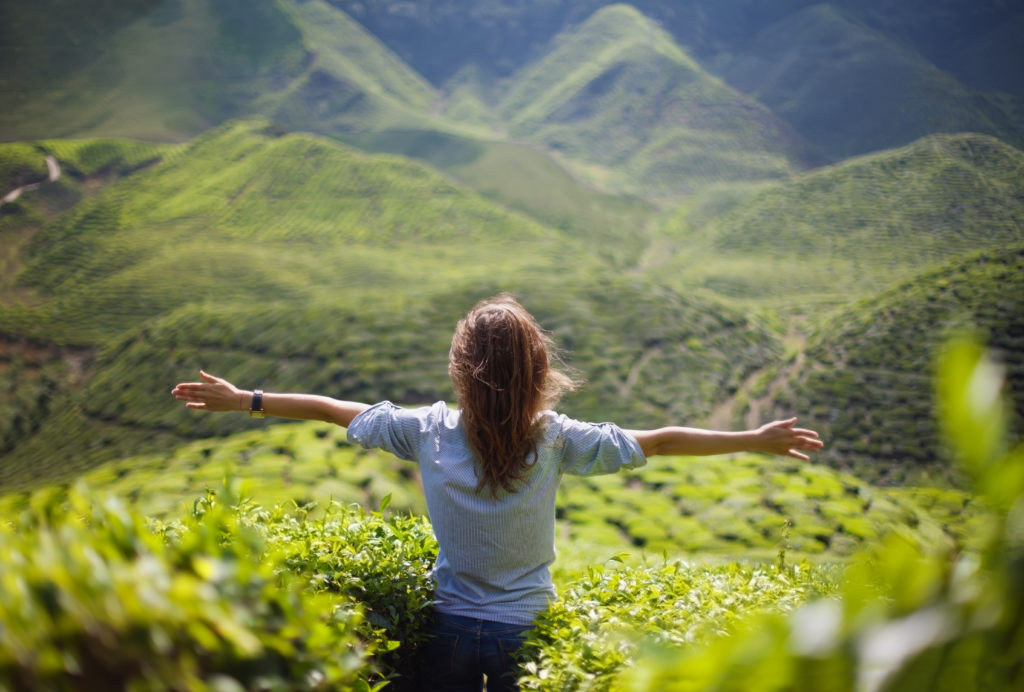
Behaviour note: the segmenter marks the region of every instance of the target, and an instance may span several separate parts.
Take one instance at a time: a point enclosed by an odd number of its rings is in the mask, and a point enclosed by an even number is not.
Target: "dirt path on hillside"
[[[759,397],[750,397],[748,409],[745,416],[745,425],[750,429],[766,422],[766,412],[771,402],[789,379],[793,377],[805,367],[806,361],[804,349],[806,336],[791,334],[789,339],[798,340],[800,344],[793,362],[782,366],[768,387],[766,393]],[[736,398],[735,396],[717,404],[709,415],[708,428],[725,430],[734,428],[736,424],[733,420],[733,410]],[[749,395],[755,384],[764,374],[766,370],[774,366],[770,365],[749,374],[737,392]]]
[[[5,195],[0,201],[0,205],[5,203],[12,202],[19,198],[23,192],[34,190],[41,186],[43,182],[39,182],[26,185],[15,189]],[[61,170],[57,161],[52,155],[46,155],[45,160],[48,172],[48,180],[44,182],[53,182],[60,179],[61,174]]]

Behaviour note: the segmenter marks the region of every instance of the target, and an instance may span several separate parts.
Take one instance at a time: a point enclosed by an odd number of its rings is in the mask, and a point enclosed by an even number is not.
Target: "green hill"
[[[232,122],[185,145],[161,146],[110,140],[49,140],[36,146],[57,156],[67,172],[59,185],[41,187],[38,194],[63,195],[71,208],[50,218],[32,206],[47,198],[34,196],[18,208],[31,218],[17,243],[5,244],[13,269],[0,310],[0,328],[5,350],[0,365],[5,394],[0,406],[10,414],[0,428],[6,459],[3,484],[10,486],[68,475],[104,460],[179,440],[236,431],[247,421],[197,423],[166,400],[167,386],[204,368],[272,389],[303,389],[368,400],[430,401],[451,396],[444,363],[453,324],[475,301],[504,289],[516,292],[570,352],[571,363],[590,384],[565,402],[570,412],[585,418],[612,418],[630,425],[702,420],[752,372],[770,364],[780,351],[773,335],[746,315],[639,281],[614,278],[620,239],[552,230],[467,192],[421,164],[395,157],[369,156],[315,135],[285,134],[260,122]]]
[[[566,478],[559,493],[557,538],[560,571],[565,572],[624,553],[676,557],[742,555],[767,560],[775,559],[780,548],[795,556],[836,561],[899,529],[917,536],[925,545],[974,545],[989,516],[978,502],[962,491],[918,489],[912,491],[874,487],[848,474],[813,464],[755,456],[729,458],[658,458],[645,468],[628,474],[593,478]],[[107,463],[82,475],[80,481],[123,498],[148,516],[174,515],[209,490],[221,489],[226,480],[244,495],[261,505],[355,503],[372,512],[387,498],[391,511],[426,516],[416,465],[377,451],[365,451],[346,442],[344,429],[318,422],[275,425],[189,443]],[[32,496],[28,493],[7,495],[3,505],[9,512]],[[202,420],[209,416],[191,411],[192,418]]]
[[[570,252],[576,247],[570,240],[461,189],[423,165],[395,158],[365,156],[330,140],[307,135],[281,135],[260,123],[233,123],[195,140],[180,154],[124,178],[83,200],[70,212],[37,233],[26,249],[19,285],[34,292],[41,306],[23,316],[18,333],[42,334],[61,342],[90,343],[145,318],[193,301],[300,299],[344,291],[348,297],[385,289],[389,282],[417,282],[423,290],[444,285],[453,277],[467,279],[519,271],[555,266],[555,251]],[[396,261],[397,243],[410,262]],[[497,264],[484,268],[480,261],[492,257]]]
[[[279,119],[295,128],[331,129],[417,123],[432,101],[432,88],[338,8],[320,0],[301,2],[185,0],[159,3],[110,3],[94,16],[83,18],[81,10],[61,2],[59,8],[21,4],[10,9],[17,30],[9,39],[12,59],[4,65],[5,93],[11,95],[0,115],[0,129],[7,140],[96,135],[182,141],[232,117],[262,115]],[[80,43],[82,47],[49,51],[39,47],[46,38],[55,44]]]
[[[215,437],[261,425],[244,416],[194,416],[166,394],[176,381],[195,378],[202,367],[244,385],[276,391],[311,391],[355,400],[427,403],[453,396],[445,365],[454,323],[476,300],[512,287],[566,351],[569,365],[587,381],[583,389],[565,399],[560,410],[584,419],[611,420],[633,427],[701,420],[752,372],[773,362],[779,350],[771,334],[741,314],[638,283],[607,281],[598,283],[570,274],[545,281],[479,282],[453,292],[434,291],[421,296],[367,296],[359,300],[280,300],[270,303],[203,303],[184,307],[105,340],[101,348],[78,356],[87,362],[71,388],[52,390],[73,361],[73,352],[51,347],[48,355],[9,370],[10,389],[19,393],[7,406],[24,412],[0,425],[0,437],[7,450],[0,485],[10,488],[65,478],[104,461],[198,437]],[[86,313],[80,319],[103,319],[102,313]]]
[[[606,186],[663,197],[679,196],[714,181],[777,178],[790,174],[797,156],[796,138],[765,108],[709,75],[662,30],[627,4],[603,8],[580,26],[554,39],[551,52],[515,74],[496,109],[509,124],[510,134],[543,144],[569,162],[580,162],[574,168]]]
[[[481,192],[563,227],[567,209],[545,202],[529,204],[546,179],[524,187],[514,165],[528,160],[528,171],[548,170],[547,153],[588,184],[657,201],[675,200],[720,182],[782,179],[812,160],[826,160],[902,144],[932,132],[967,131],[990,133],[1020,146],[1020,95],[979,91],[1013,84],[977,77],[994,58],[982,49],[990,45],[1011,65],[1016,62],[992,7],[974,11],[976,22],[953,36],[949,18],[968,11],[958,3],[942,12],[914,5],[923,20],[953,42],[949,50],[962,60],[942,61],[941,44],[898,8],[844,4],[841,9],[801,2],[753,11],[742,2],[669,4],[662,0],[638,0],[637,7],[586,0],[570,3],[427,3],[414,6],[387,0],[371,4],[307,1],[113,0],[89,13],[61,0],[46,4],[9,3],[1,29],[0,84],[6,98],[0,126],[3,140],[96,136],[183,141],[233,118],[260,117],[276,120],[283,128],[338,136],[355,145],[422,158],[434,165],[477,149],[471,170],[441,167],[471,186],[482,170]],[[968,87],[950,75],[975,75]]]
[[[517,142],[496,140],[433,130],[385,129],[377,132],[341,134],[338,139],[369,152],[396,154],[422,160],[456,180],[460,184],[508,208],[527,214],[547,226],[559,229],[588,242],[596,242],[607,256],[620,266],[632,264],[648,239],[648,227],[657,212],[651,203],[638,197],[608,194],[574,177],[547,152],[534,146]]]
[[[27,184],[44,181],[47,177],[47,170],[43,156],[37,148],[27,143],[6,143],[0,145],[0,194],[6,195],[9,191]]]
[[[0,253],[6,268],[0,287],[0,368],[3,452],[20,446],[30,458],[60,467],[76,455],[56,451],[66,442],[87,458],[113,456],[160,437],[162,431],[129,431],[103,421],[81,419],[76,398],[92,375],[96,358],[122,331],[186,305],[229,302],[265,306],[357,305],[364,301],[391,314],[404,307],[408,315],[456,282],[487,280],[509,289],[564,271],[566,256],[582,274],[604,266],[577,242],[458,187],[423,165],[392,157],[368,157],[332,141],[308,135],[286,135],[252,122],[229,124],[181,148],[109,140],[45,141],[37,146],[57,156],[66,172],[58,182],[45,185],[0,210]],[[187,376],[193,373],[202,363],[189,363]]]
[[[1019,146],[1023,141],[1010,115],[995,101],[966,87],[915,52],[831,6],[815,4],[763,29],[720,69],[724,79],[734,87],[764,103],[818,149],[829,160],[899,146],[929,134],[939,132],[976,132],[998,136]]]
[[[923,275],[843,311],[822,325],[803,353],[782,367],[781,378],[762,392],[761,417],[795,410],[819,426],[828,447],[821,459],[865,478],[900,484],[924,477],[935,481],[950,477],[950,460],[943,455],[935,418],[934,364],[944,340],[959,330],[975,331],[1006,367],[1006,386],[1015,416],[1011,426],[1017,440],[1024,436],[1024,249],[1018,247],[975,254]]]
[[[1018,147],[1022,142],[1021,100],[1024,96],[1024,55],[1017,46],[1024,13],[1018,6],[998,0],[949,0],[939,3],[911,0],[895,3],[885,0],[795,0],[779,4],[742,0],[636,0],[630,4],[665,31],[705,68],[774,110],[806,140],[814,141],[826,155],[852,155],[905,144],[930,133],[966,130],[1004,135]],[[574,31],[595,13],[612,4],[606,0],[578,0],[562,3],[534,0],[512,3],[457,0],[417,3],[414,9],[399,0],[352,4],[353,16],[443,91],[452,91],[451,113],[487,121],[482,102],[498,83],[545,55],[545,47],[559,33]]]
[[[718,213],[707,214],[695,204],[683,207],[663,228],[662,253],[646,258],[650,275],[677,288],[704,289],[750,303],[791,310],[800,303],[803,312],[817,304],[840,304],[853,298],[869,296],[895,281],[902,281],[928,267],[984,247],[997,247],[1024,241],[1024,204],[1019,193],[1024,167],[1024,153],[995,139],[979,135],[934,135],[902,148],[857,158],[727,200]]]

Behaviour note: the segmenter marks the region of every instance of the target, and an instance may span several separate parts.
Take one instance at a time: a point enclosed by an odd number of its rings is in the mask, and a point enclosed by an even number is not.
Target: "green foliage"
[[[226,478],[238,477],[238,492],[263,507],[288,503],[328,505],[333,501],[359,505],[368,511],[375,509],[388,497],[392,512],[426,515],[426,507],[415,482],[418,475],[414,464],[383,453],[363,450],[346,443],[346,429],[322,423],[293,423],[252,430],[218,439],[198,441],[141,457],[130,457],[105,464],[80,476],[89,485],[129,499],[133,505],[152,517],[174,514],[208,489],[220,487]]]
[[[183,689],[297,689],[312,685],[351,685],[367,675],[363,668],[364,647],[357,635],[361,612],[352,600],[314,592],[300,582],[279,573],[272,561],[262,560],[266,539],[246,523],[241,512],[200,500],[191,516],[155,531],[146,526],[144,518],[113,499],[102,502],[73,491],[68,508],[42,494],[0,526],[0,554],[4,582],[0,607],[0,685],[15,689],[80,689],[84,686],[160,690]]]
[[[831,559],[849,556],[893,532],[911,531],[922,543],[974,551],[991,525],[990,511],[964,491],[927,488],[897,489],[876,488],[852,476],[817,465],[751,456],[729,458],[684,458],[652,461],[647,468],[622,478],[564,479],[560,507],[566,542],[612,552],[642,550],[646,555],[739,554],[768,560],[781,549],[800,558]]]
[[[411,516],[383,518],[391,496],[386,496],[381,504],[381,511],[369,517],[331,505],[323,517],[314,519],[292,516],[274,523],[269,534],[270,550],[283,568],[308,578],[318,591],[344,595],[362,606],[365,623],[359,632],[376,654],[374,664],[378,676],[395,680],[399,689],[415,690],[416,649],[423,642],[433,594],[433,585],[429,576],[437,551],[437,544],[429,525],[421,518]]]
[[[635,192],[651,198],[677,198],[713,182],[778,178],[789,174],[795,153],[787,140],[787,131],[767,110],[709,75],[662,30],[630,6],[616,5],[600,10],[580,26],[560,37],[551,52],[516,74],[497,108],[514,134],[543,144],[569,162],[580,162],[576,170],[607,187]]]
[[[787,615],[771,614],[752,619],[732,637],[715,640],[707,647],[671,653],[663,649],[635,662],[623,681],[622,690],[758,689],[771,690],[1018,690],[1024,682],[1024,544],[1022,540],[1020,507],[1024,493],[1024,449],[1006,451],[998,421],[1006,419],[997,368],[975,341],[952,342],[941,364],[939,381],[944,434],[984,498],[996,511],[995,529],[985,535],[981,555],[956,555],[897,533],[856,559],[846,573],[836,598],[814,601]]]
[[[827,595],[835,589],[833,569],[802,566],[784,570],[733,563],[722,566],[688,566],[675,562],[666,562],[660,565],[617,569],[595,567],[565,588],[557,603],[540,616],[525,645],[522,689],[553,690],[617,690],[619,676],[634,665],[635,658],[645,646],[657,645],[693,648],[732,631],[737,623],[757,613],[790,611],[811,597]]]
[[[993,350],[1005,369],[1007,392],[1011,404],[1005,422],[1015,440],[1024,435],[1024,344],[1021,340],[1024,310],[1022,282],[1024,275],[1024,250],[1014,248],[975,254],[903,284],[840,313],[823,324],[805,350],[806,361],[790,370],[774,401],[773,412],[798,410],[814,421],[830,444],[822,459],[834,465],[852,468],[865,478],[885,478],[898,484],[924,471],[940,477],[949,475],[950,463],[933,414],[936,404],[932,386],[933,364],[951,330],[970,328]]]
[[[794,303],[844,304],[851,299],[870,296],[893,284],[972,252],[1018,244],[1023,241],[1024,205],[1018,193],[1024,162],[1024,152],[990,137],[978,135],[934,135],[899,149],[877,153],[806,173],[787,182],[765,187],[709,218],[699,203],[683,207],[660,228],[666,236],[664,257],[649,261],[651,276],[678,288],[704,288],[750,304],[793,310]]]
[[[437,550],[428,526],[420,518],[390,518],[331,503],[314,519],[306,508],[264,510],[226,490],[196,499],[190,512],[153,524],[112,496],[104,500],[77,489],[66,494],[42,492],[25,498],[0,527],[0,559],[3,583],[0,608],[0,686],[16,689],[82,689],[82,685],[154,690],[189,689],[370,689],[400,674],[411,680],[409,657],[420,639],[431,592],[428,574]]]

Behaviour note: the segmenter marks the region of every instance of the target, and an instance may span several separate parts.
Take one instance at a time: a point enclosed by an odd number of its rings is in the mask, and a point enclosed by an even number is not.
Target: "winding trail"
[[[19,198],[23,192],[34,190],[41,186],[44,182],[39,182],[26,185],[13,190],[3,197],[0,201],[0,205],[5,203],[12,202]],[[61,171],[57,161],[52,155],[46,155],[45,160],[48,171],[48,180],[45,182],[53,182],[59,179],[61,175]]]

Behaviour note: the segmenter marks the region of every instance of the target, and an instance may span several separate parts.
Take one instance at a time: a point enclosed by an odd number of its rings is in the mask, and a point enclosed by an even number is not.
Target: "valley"
[[[1004,3],[789,2],[769,7],[743,0],[525,2],[273,0],[110,0],[91,10],[58,0],[44,5],[3,2],[0,69],[0,447],[0,622],[17,624],[0,631],[0,687],[19,674],[29,690],[106,665],[92,654],[134,623],[149,633],[136,658],[174,661],[158,671],[124,666],[125,680],[242,680],[254,669],[282,682],[317,673],[344,689],[403,689],[429,597],[428,571],[436,553],[415,466],[349,445],[340,427],[190,412],[172,400],[169,388],[205,368],[242,386],[416,406],[455,398],[445,369],[453,325],[479,299],[508,290],[538,318],[583,386],[558,407],[572,417],[638,428],[680,425],[736,430],[795,415],[827,442],[810,463],[755,455],[655,459],[643,470],[604,478],[566,478],[559,490],[554,576],[567,587],[533,630],[523,689],[715,689],[716,675],[747,689],[919,689],[946,673],[956,689],[980,689],[983,669],[1010,685],[1020,680],[1019,654],[998,651],[1020,633],[1020,447],[1024,434],[1024,66],[1012,40],[1024,14]],[[869,642],[924,612],[944,623],[875,681]],[[146,593],[159,607],[85,617],[116,583],[127,611]],[[223,632],[185,602],[247,615]],[[87,604],[45,619],[58,582],[61,602]],[[297,624],[293,641],[276,638],[283,621]],[[809,644],[808,622],[833,628]],[[151,593],[142,587],[147,569],[160,575]],[[325,665],[332,645],[350,656]]]

